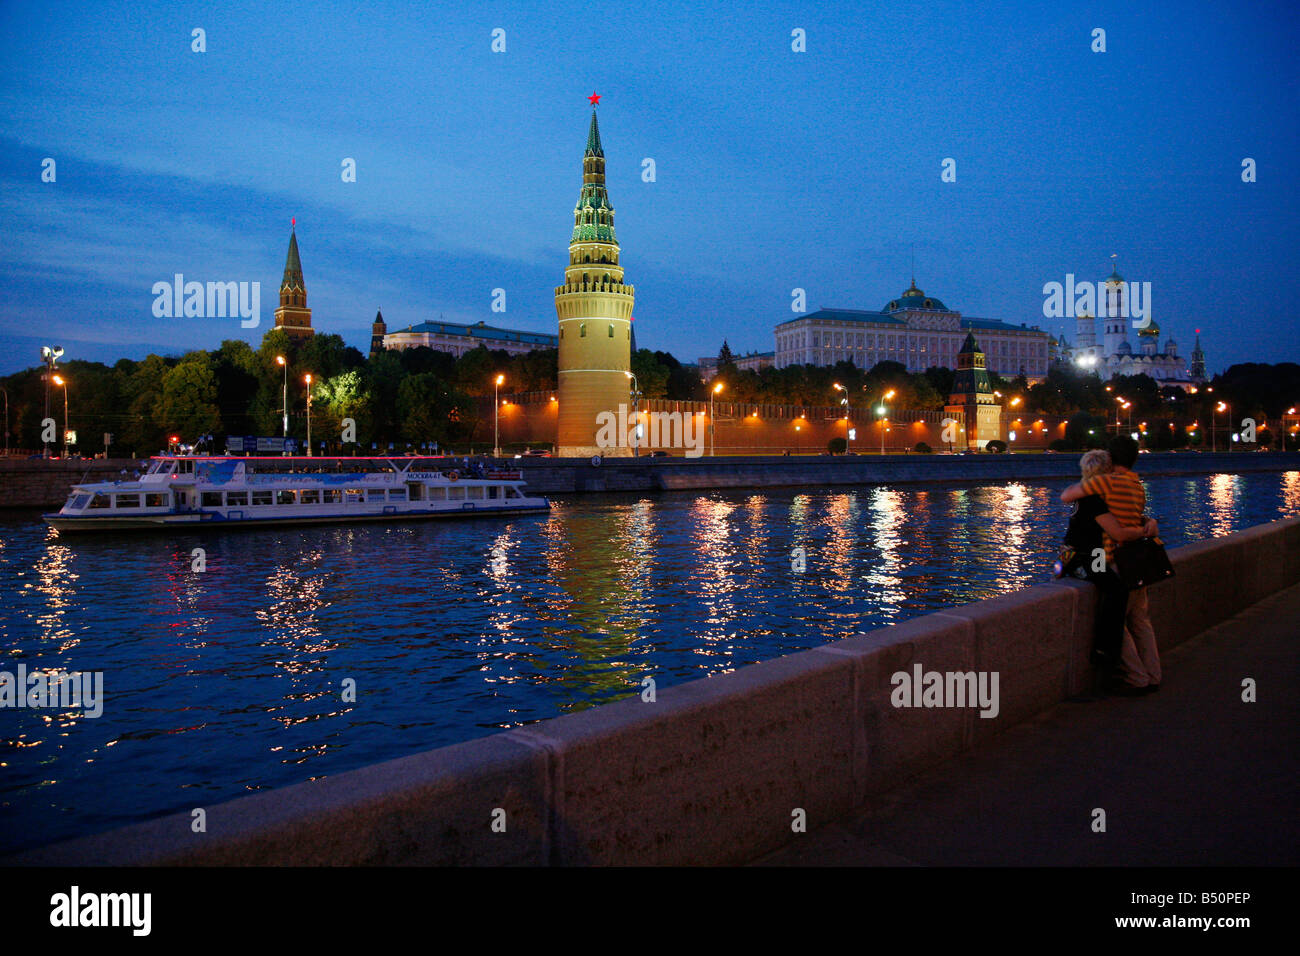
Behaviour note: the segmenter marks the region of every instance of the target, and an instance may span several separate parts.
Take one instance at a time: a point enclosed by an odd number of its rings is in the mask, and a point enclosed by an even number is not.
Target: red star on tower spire
[[[598,103],[598,102],[601,97],[594,92],[588,98],[594,108]]]

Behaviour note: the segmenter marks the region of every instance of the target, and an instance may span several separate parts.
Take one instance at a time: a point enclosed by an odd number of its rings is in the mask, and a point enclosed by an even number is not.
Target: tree
[[[640,349],[631,356],[631,368],[643,397],[650,399],[661,399],[667,396],[670,373],[670,369],[658,360],[657,354],[648,349]]]
[[[717,375],[720,377],[729,377],[735,374],[738,370],[735,364],[734,357],[725,338],[717,357]]]
[[[221,431],[221,421],[217,406],[217,383],[212,362],[207,352],[196,351],[189,353],[163,377],[160,419],[166,429],[181,436],[182,441],[195,441],[202,435]]]

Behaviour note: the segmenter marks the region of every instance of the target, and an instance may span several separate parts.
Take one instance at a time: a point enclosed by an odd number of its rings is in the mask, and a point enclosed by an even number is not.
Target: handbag
[[[1119,545],[1114,552],[1114,562],[1119,576],[1127,589],[1132,590],[1154,584],[1172,577],[1175,573],[1164,546],[1153,538],[1142,538]]]

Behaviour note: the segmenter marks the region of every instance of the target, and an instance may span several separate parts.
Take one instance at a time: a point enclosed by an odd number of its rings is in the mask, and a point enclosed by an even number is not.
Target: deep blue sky
[[[368,4],[344,13],[341,5],[123,3],[9,3],[0,8],[0,374],[36,363],[39,344],[63,344],[69,356],[103,360],[215,347],[224,337],[258,340],[271,323],[291,219],[295,215],[314,324],[365,350],[377,306],[393,328],[434,318],[554,331],[553,286],[562,279],[592,91],[601,92],[600,120],[627,279],[637,287],[637,342],[690,360],[716,352],[724,336],[736,352],[773,349],[773,325],[790,317],[790,289],[806,288],[809,305],[877,309],[906,288],[913,246],[919,286],[969,315],[1063,328],[1041,316],[1044,282],[1105,276],[1113,252],[1125,277],[1153,282],[1154,317],[1187,354],[1199,326],[1212,372],[1235,362],[1300,360],[1295,303],[1300,300],[1296,24],[1292,3],[804,5],[592,4]],[[236,319],[154,319],[150,286],[179,272],[193,279],[262,282],[262,327],[243,331]],[[39,181],[44,156],[57,159],[57,184]],[[489,311],[494,287],[507,289],[507,314]],[[1242,158],[1258,161],[1258,183],[1241,182]],[[358,160],[358,182],[341,182],[342,158]],[[190,52],[190,30],[206,29],[207,53]],[[808,53],[790,52],[793,28],[807,30]],[[1090,52],[1092,28],[1107,30],[1107,53]],[[944,157],[957,159],[957,183],[939,181]],[[490,52],[492,28],[506,29],[507,53]],[[656,160],[658,182],[641,181],[642,158]]]

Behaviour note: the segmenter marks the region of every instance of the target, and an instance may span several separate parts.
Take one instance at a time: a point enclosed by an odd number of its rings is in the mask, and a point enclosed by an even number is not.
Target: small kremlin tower
[[[968,451],[981,451],[988,441],[1001,438],[1001,405],[997,403],[986,364],[986,356],[978,346],[972,332],[968,334],[958,354],[958,366],[945,413],[962,413],[965,424],[964,440]]]
[[[1192,354],[1192,360],[1190,370],[1190,380],[1199,385],[1207,381],[1205,362],[1205,355],[1200,344],[1200,330],[1197,328],[1195,345]]]
[[[384,340],[386,333],[386,324],[383,319],[381,311],[377,311],[375,319],[372,325],[372,335],[369,356],[373,358],[385,349]]]
[[[293,224],[279,297],[280,303],[275,312],[275,327],[284,329],[292,339],[308,339],[314,334],[311,324],[311,310],[306,307],[306,292],[296,239],[296,223]]]
[[[589,133],[583,159],[583,184],[575,211],[564,285],[554,288],[559,327],[557,444],[559,456],[630,456],[631,448],[597,448],[596,436],[601,424],[597,417],[607,411],[618,417],[620,404],[631,408],[629,379],[634,288],[625,284],[614,227],[614,213],[605,188],[605,162],[596,115],[597,96],[593,93]]]

